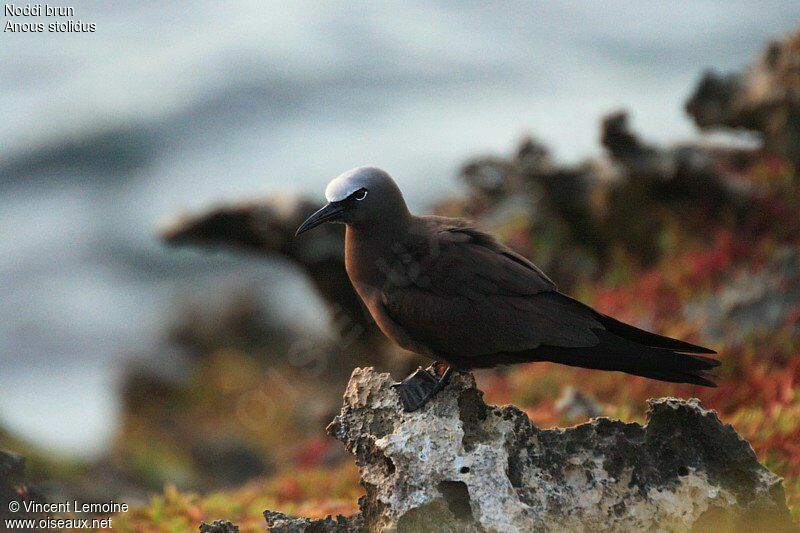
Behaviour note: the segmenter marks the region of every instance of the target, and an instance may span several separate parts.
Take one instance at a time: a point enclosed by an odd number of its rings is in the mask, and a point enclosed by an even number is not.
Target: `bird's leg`
[[[446,386],[450,379],[453,371],[452,367],[447,367],[439,378],[436,377],[436,369],[440,363],[435,361],[428,369],[419,368],[401,382],[393,385],[399,395],[405,412],[412,412],[421,408]]]
[[[444,388],[449,382],[451,378],[454,371],[452,367],[447,366],[439,379],[434,391],[431,393],[430,397],[431,397]]]

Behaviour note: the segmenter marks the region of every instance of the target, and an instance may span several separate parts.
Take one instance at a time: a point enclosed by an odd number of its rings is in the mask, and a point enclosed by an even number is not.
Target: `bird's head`
[[[363,225],[378,224],[386,221],[399,220],[409,215],[401,192],[389,174],[379,168],[366,166],[354,168],[342,174],[330,182],[324,192],[328,203],[312,215],[297,229],[297,236],[325,222],[336,222],[351,225]]]

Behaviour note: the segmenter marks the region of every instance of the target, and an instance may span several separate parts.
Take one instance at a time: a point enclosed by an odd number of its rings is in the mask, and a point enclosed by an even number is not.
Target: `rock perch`
[[[646,426],[601,418],[567,429],[538,429],[518,407],[486,405],[470,374],[455,374],[451,384],[420,412],[404,413],[390,375],[361,368],[354,370],[344,396],[342,411],[327,428],[330,434],[340,440],[355,457],[366,493],[355,516],[311,520],[269,511],[264,513],[272,532],[335,531],[478,531],[707,530],[798,531],[791,523],[780,478],[759,463],[750,445],[711,411],[702,408],[696,399],[686,401],[672,398],[651,400]]]

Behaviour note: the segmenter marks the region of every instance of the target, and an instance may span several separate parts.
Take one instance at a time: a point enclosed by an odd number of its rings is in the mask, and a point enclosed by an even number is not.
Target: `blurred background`
[[[659,3],[640,8],[627,2],[483,3],[200,2],[76,2],[74,20],[97,23],[94,34],[10,34],[0,38],[0,446],[28,457],[33,481],[53,493],[144,501],[165,486],[203,493],[256,482],[252,503],[292,511],[308,497],[294,472],[304,470],[308,487],[337,483],[328,510],[355,504],[355,477],[337,444],[323,435],[352,367],[371,364],[400,376],[418,362],[385,343],[359,308],[342,274],[340,227],[298,243],[290,239],[295,226],[322,201],[326,182],[350,167],[372,163],[392,173],[415,211],[473,217],[546,269],[564,290],[625,321],[711,345],[723,353],[723,385],[717,392],[544,365],[485,372],[478,377],[490,401],[517,403],[542,425],[573,423],[601,413],[641,421],[647,396],[698,396],[734,423],[769,466],[785,477],[797,513],[800,424],[800,262],[797,170],[800,132],[800,5],[796,1]]]

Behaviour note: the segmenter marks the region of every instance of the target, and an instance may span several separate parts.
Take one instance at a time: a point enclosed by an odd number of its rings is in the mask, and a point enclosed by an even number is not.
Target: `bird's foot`
[[[426,369],[419,368],[401,382],[392,385],[397,391],[405,412],[412,412],[421,408],[446,386],[452,374],[452,369],[448,366],[441,376],[437,378],[435,374],[438,363],[435,363]]]

